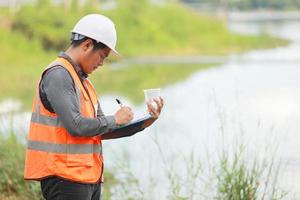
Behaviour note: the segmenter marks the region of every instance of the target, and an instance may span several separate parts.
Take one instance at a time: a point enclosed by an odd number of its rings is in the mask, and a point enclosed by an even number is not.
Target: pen
[[[118,99],[116,98],[117,103],[120,105],[121,108],[123,106],[122,102]]]

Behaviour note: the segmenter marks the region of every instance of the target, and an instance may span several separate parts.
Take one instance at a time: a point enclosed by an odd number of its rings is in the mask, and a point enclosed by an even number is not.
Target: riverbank
[[[114,58],[94,75],[90,76],[96,82],[95,86],[100,95],[111,93],[124,95],[135,102],[142,102],[142,93],[141,89],[150,87],[163,86],[182,80],[197,70],[204,69],[211,65],[194,64],[190,65],[183,64],[177,65],[171,69],[169,64],[155,64],[152,70],[142,64],[135,64],[124,69],[113,69],[110,64],[119,62],[123,59],[147,55],[225,55],[242,52],[252,49],[263,48],[269,48],[288,44],[287,41],[265,35],[255,36],[242,35],[230,32],[225,23],[218,19],[213,17],[198,16],[195,12],[178,4],[168,4],[164,6],[157,6],[137,1],[123,0],[122,7],[111,10],[101,10],[93,8],[89,8],[70,13],[62,19],[58,13],[64,13],[63,8],[48,4],[40,4],[22,8],[14,17],[4,14],[0,16],[0,46],[2,54],[0,60],[0,82],[2,91],[0,99],[11,98],[21,99],[27,110],[31,105],[35,85],[45,66],[54,59],[59,51],[66,48],[69,38],[69,31],[80,16],[92,12],[101,12],[111,17],[116,23],[118,31],[118,49],[122,54],[122,58]],[[53,16],[48,15],[53,11]]]

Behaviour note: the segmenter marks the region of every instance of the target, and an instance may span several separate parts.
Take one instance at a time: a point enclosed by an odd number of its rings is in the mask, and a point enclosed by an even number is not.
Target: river
[[[264,50],[257,50],[237,55],[232,55],[228,61],[221,66],[204,71],[199,71],[184,81],[167,87],[162,88],[162,95],[165,100],[165,107],[160,118],[155,125],[132,137],[108,141],[104,141],[104,152],[106,164],[106,168],[112,171],[117,168],[128,167],[131,171],[140,181],[140,185],[146,196],[156,199],[164,199],[169,190],[168,182],[165,177],[167,171],[172,171],[184,176],[189,161],[185,161],[191,154],[205,164],[210,162],[210,157],[213,161],[222,149],[234,149],[237,144],[245,143],[250,160],[255,155],[260,158],[264,157],[271,162],[271,156],[275,155],[276,160],[280,160],[281,166],[279,174],[279,185],[286,190],[296,199],[300,199],[300,137],[299,133],[300,115],[300,21],[277,21],[275,22],[233,22],[228,25],[232,30],[243,33],[257,34],[262,32],[289,39],[293,42],[288,46]],[[106,114],[111,114],[118,108],[113,96],[104,96],[100,98],[103,109]],[[25,113],[21,116],[16,117],[17,122],[16,131],[27,130],[30,113]],[[10,105],[9,101],[1,103],[1,112],[5,114]],[[140,112],[146,109],[144,105],[133,108]],[[1,118],[2,124],[9,124],[11,120]],[[123,99],[127,104],[131,105],[130,101]],[[121,172],[118,176],[122,176]]]
[[[148,184],[146,191],[156,191],[159,195],[166,195],[167,185],[158,178],[155,189],[149,185],[150,178],[166,175],[165,170],[170,168],[182,176],[188,165],[183,160],[193,153],[201,161],[216,157],[222,149],[234,149],[236,144],[245,144],[251,161],[251,155],[258,158],[265,157],[269,163],[274,156],[281,164],[278,182],[279,186],[289,192],[290,198],[300,199],[300,137],[299,133],[300,115],[300,31],[300,21],[252,22],[233,22],[228,25],[233,31],[252,34],[267,33],[291,40],[291,44],[288,46],[265,50],[257,50],[238,55],[232,55],[229,60],[220,67],[196,73],[185,81],[162,89],[162,94],[165,99],[165,107],[161,117],[155,125],[147,130],[130,138],[104,142],[106,156],[105,157],[109,167],[118,162],[124,152],[129,155],[131,168],[134,174],[144,182],[144,187]],[[113,101],[113,97],[104,97],[102,101],[107,112],[111,113],[116,107],[110,106]]]

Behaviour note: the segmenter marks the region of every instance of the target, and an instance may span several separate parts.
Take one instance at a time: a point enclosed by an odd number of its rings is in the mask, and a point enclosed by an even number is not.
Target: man
[[[105,59],[111,52],[118,54],[115,48],[117,38],[114,24],[110,19],[102,15],[92,14],[84,17],[77,23],[72,31],[71,41],[71,45],[65,53],[61,53],[56,60],[49,65],[43,73],[37,89],[33,105],[26,155],[25,170],[25,179],[30,180],[37,180],[41,181],[41,189],[44,197],[48,200],[99,200],[101,192],[101,185],[103,173],[103,163],[101,139],[101,134],[112,130],[119,125],[125,124],[129,122],[133,119],[133,113],[130,107],[123,106],[113,115],[109,116],[105,116],[102,111],[94,89],[91,83],[86,77],[99,67],[97,66],[102,66]],[[159,108],[155,109],[150,102],[147,103],[149,111],[153,117],[152,123],[157,119],[163,106],[163,98],[155,100]]]

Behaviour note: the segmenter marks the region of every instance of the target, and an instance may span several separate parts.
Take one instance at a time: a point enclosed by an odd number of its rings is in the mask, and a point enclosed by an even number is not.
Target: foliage
[[[64,6],[51,4],[48,0],[39,0],[36,5],[27,5],[21,8],[14,18],[13,29],[23,34],[29,39],[35,38],[40,41],[44,49],[48,51],[53,50],[59,51],[68,47],[70,37],[69,32],[78,19],[88,13],[100,13],[111,17],[116,24],[118,35],[118,43],[117,47],[123,56],[151,55],[192,54],[225,54],[243,51],[254,47],[259,48],[268,46],[272,47],[283,44],[283,41],[266,36],[259,37],[253,36],[245,36],[231,33],[222,21],[216,18],[200,16],[193,11],[177,3],[169,4],[163,6],[159,6],[151,4],[146,0],[141,1],[125,0],[119,0],[117,8],[110,10],[102,10],[87,3],[85,7],[79,9],[77,4],[71,6],[72,12],[68,11]]]
[[[13,97],[20,99],[26,105],[27,109],[31,104],[33,97],[33,92],[35,89],[35,85],[42,71],[51,61],[51,59],[55,58],[55,53],[45,53],[42,49],[41,45],[35,40],[29,40],[23,37],[20,33],[10,32],[7,30],[0,28],[0,45],[1,49],[0,68],[0,78],[1,90],[0,99],[8,98]]]
[[[20,32],[24,35],[29,39],[35,38],[40,41],[44,49],[48,51],[53,50],[59,51],[65,49],[69,44],[70,32],[73,26],[79,18],[83,16],[88,13],[93,12],[93,9],[89,7],[87,8],[83,8],[80,12],[76,7],[76,5],[72,6],[73,12],[67,12],[64,7],[52,4],[49,0],[39,0],[37,4],[31,5],[27,5],[21,8],[19,12],[16,13],[14,20],[13,27],[12,25],[13,30]]]
[[[240,144],[237,148],[233,147],[232,152],[228,149],[221,149],[220,155],[216,157],[211,155],[216,153],[208,149],[207,159],[202,159],[191,153],[189,157],[184,156],[179,158],[176,156],[180,163],[184,163],[179,171],[174,170],[175,165],[174,160],[166,159],[162,150],[163,149],[160,144],[156,142],[162,160],[164,165],[163,169],[169,185],[168,196],[167,200],[180,200],[187,199],[192,200],[196,199],[231,200],[279,200],[290,199],[289,194],[278,185],[278,180],[280,165],[279,161],[275,161],[275,157],[261,157],[247,153],[248,149],[246,145]]]
[[[117,9],[104,12],[114,20],[118,29],[119,42],[118,43],[120,51],[129,56],[136,55],[163,55],[203,54],[207,55],[235,53],[255,48],[262,48],[270,45],[270,47],[284,44],[286,42],[265,35],[259,36],[246,36],[233,33],[230,32],[223,21],[213,17],[200,16],[192,10],[178,4],[173,3],[165,6],[145,5],[138,8],[133,6],[129,7],[124,6]]]
[[[0,133],[0,199],[7,200],[39,200],[43,199],[41,193],[40,186],[38,182],[29,181],[25,181],[23,178],[24,166],[25,146],[19,143],[15,134],[11,134],[8,138],[4,138],[3,134]],[[104,199],[111,199],[112,194],[111,193],[110,188],[120,183],[115,177],[109,170],[105,170],[104,174],[105,180],[105,187],[102,188],[102,194]]]
[[[107,190],[110,191],[111,196],[110,194],[109,200],[119,199],[126,200],[143,200],[150,199],[152,198],[147,198],[144,193],[146,192],[141,189],[141,187],[139,177],[136,177],[132,171],[131,167],[130,166],[130,156],[125,152],[123,152],[121,160],[117,161],[114,166],[112,170],[114,173],[116,180],[117,180],[114,185],[106,185],[106,183],[104,183],[104,187],[107,186]]]
[[[4,29],[0,29],[0,45],[4,51],[3,50],[0,62],[0,77],[1,90],[0,99],[11,97],[21,99],[27,109],[31,106],[36,84],[44,68],[56,57],[56,53],[52,52],[44,52],[39,42],[36,39],[28,40],[18,32],[10,32]],[[114,68],[108,64],[105,65],[96,72],[91,77],[99,94],[118,93],[130,98],[137,103],[142,101],[143,99],[142,89],[149,87],[160,87],[184,79],[197,70],[208,68],[211,65],[157,65],[129,65],[128,67]]]
[[[246,154],[246,147],[242,145],[237,150],[233,152],[223,149],[219,158],[213,161],[213,157],[209,157],[205,162],[200,160],[196,155],[192,154],[188,157],[175,156],[184,164],[179,173],[175,171],[174,160],[167,160],[162,152],[160,155],[163,160],[165,176],[169,185],[167,200],[200,199],[231,200],[279,200],[286,199],[288,193],[279,188],[277,182],[277,177],[279,173],[279,166],[274,159],[260,159],[258,156],[252,157]],[[12,134],[7,139],[0,135],[0,199],[23,200],[37,200],[42,199],[39,184],[36,182],[25,182],[23,179],[25,146],[17,141],[16,135]],[[135,200],[150,199],[146,194],[149,192],[142,190],[139,178],[135,176],[130,165],[130,156],[125,152],[121,160],[111,169],[105,171],[105,182],[102,188],[102,194],[104,199],[118,199]],[[162,150],[161,146],[157,143],[158,147]],[[149,183],[153,177],[150,176]]]
[[[143,102],[144,98],[143,89],[149,88],[162,87],[174,82],[182,80],[186,78],[196,71],[198,71],[212,66],[210,65],[199,65],[201,64],[193,65],[183,65],[179,64],[175,65],[159,64],[154,64],[152,65],[131,65],[127,67],[121,67],[116,69],[112,67],[105,67],[99,70],[92,75],[91,80],[99,87],[96,87],[100,94],[116,93],[129,98],[135,103]]]
[[[111,10],[101,10],[101,4],[100,9],[91,2],[84,5],[79,5],[79,1],[72,1],[72,4],[65,6],[58,4],[52,4],[50,0],[39,0],[37,4],[28,4],[21,7],[14,17],[8,16],[8,11],[0,14],[0,45],[1,51],[0,66],[0,79],[1,89],[0,99],[9,97],[21,99],[24,103],[26,108],[30,107],[35,86],[43,69],[56,57],[58,51],[66,49],[69,43],[69,32],[78,19],[87,13],[96,12],[110,16],[116,23],[118,34],[118,49],[124,57],[144,55],[221,54],[244,51],[248,49],[270,47],[286,44],[286,41],[275,39],[265,35],[261,36],[243,36],[229,32],[224,23],[216,18],[200,16],[179,4],[168,4],[161,6],[149,4],[147,0],[140,1],[130,0],[119,0],[119,6]],[[183,79],[193,72],[204,67],[189,66],[153,65],[135,65],[125,69],[113,70],[109,68],[101,70],[101,74],[92,77],[96,84],[95,85],[101,95],[110,92],[121,93],[137,102],[142,100],[141,89],[156,86],[162,86]],[[102,79],[95,78],[96,76]]]
[[[41,197],[39,184],[36,182],[25,182],[23,178],[24,166],[24,152],[25,148],[24,145],[18,143],[16,136],[17,135],[11,134],[8,138],[4,138],[0,133],[0,199],[8,199],[15,200],[13,199],[31,200],[35,200],[42,199]]]
[[[142,89],[154,87],[162,87],[177,81],[183,80],[196,71],[210,67],[212,65],[205,65],[201,64],[193,65],[170,65],[156,64],[154,65],[132,65],[125,67],[115,68],[109,65],[103,66],[91,75],[91,79],[94,84],[98,94],[102,96],[106,94],[118,94],[130,98],[135,103],[139,103],[144,100]],[[19,73],[20,68],[8,68],[4,69],[0,68],[4,74],[8,74],[10,75],[1,77],[0,82],[2,86],[0,98],[14,97],[22,100],[26,109],[30,108],[34,93],[36,84],[43,70],[47,64],[43,65],[33,64],[28,65],[24,71],[24,73]],[[45,61],[40,61],[43,62],[49,60],[50,59],[45,59]],[[5,83],[10,82],[10,85]]]
[[[246,154],[245,146],[241,145],[233,154],[234,155],[230,154],[228,150],[223,150],[215,169],[214,174],[217,180],[217,191],[215,199],[218,200],[261,200],[268,199],[277,200],[286,199],[287,193],[278,187],[277,178],[280,165],[276,163],[274,159],[268,159],[266,158],[262,160],[258,157],[252,158]]]
[[[102,184],[101,191],[101,198],[105,200],[109,200],[112,199],[113,193],[111,189],[120,183],[120,182],[115,176],[113,172],[106,169],[104,169],[104,183]]]
[[[8,138],[4,138],[0,133],[0,200],[43,200],[41,193],[40,186],[38,182],[28,181],[24,181],[23,176],[24,168],[24,164],[25,146],[19,143],[15,134],[11,134]],[[118,167],[114,173],[106,169],[104,172],[105,182],[102,186],[102,198],[108,200],[112,199],[112,197],[116,195],[123,199],[133,200],[137,196],[129,196],[128,190],[129,192],[132,187],[138,188],[139,186],[138,179],[134,177],[127,164],[123,165],[119,166]],[[122,178],[118,178],[113,174],[121,174]]]

